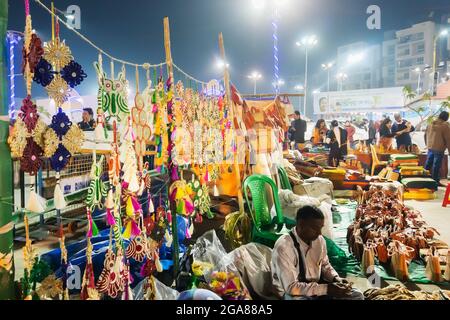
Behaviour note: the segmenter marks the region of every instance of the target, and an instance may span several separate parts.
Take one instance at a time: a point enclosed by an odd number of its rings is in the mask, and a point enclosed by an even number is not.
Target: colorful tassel
[[[130,196],[127,201],[126,208],[126,215],[129,217],[134,217],[134,209],[132,201],[132,199]]]
[[[135,197],[131,197],[131,201],[133,206],[134,212],[138,212],[142,210],[141,206]]]
[[[218,188],[216,184],[214,184],[213,192],[213,196],[215,197],[219,197],[220,196]]]
[[[30,192],[29,199],[27,204],[26,209],[27,210],[34,213],[41,213],[45,212],[46,204],[45,200],[36,193],[33,188]]]
[[[209,172],[207,168],[206,171],[204,178],[205,183],[208,183],[209,181]]]
[[[107,208],[106,211],[106,216],[108,225],[111,226],[115,225],[116,223],[112,210],[112,209]]]
[[[154,205],[152,199],[150,195],[149,200],[149,213],[154,213],[155,211]]]
[[[172,181],[175,181],[180,180],[178,173],[178,169],[175,165],[172,169],[172,171],[171,175]]]
[[[130,239],[132,230],[132,225],[130,220],[127,224],[125,229],[123,233],[123,238],[126,239]]]
[[[129,181],[129,183],[128,190],[134,193],[139,191],[140,186],[136,174],[133,174],[131,177],[131,181]]]
[[[185,213],[189,215],[194,212],[195,207],[194,207],[193,203],[189,200],[186,200],[185,203]]]
[[[131,231],[131,235],[134,236],[139,236],[141,233],[141,231],[138,225],[135,221],[131,221],[131,227],[132,227]]]
[[[65,199],[64,194],[61,189],[59,181],[58,181],[55,187],[54,192],[54,204],[56,209],[59,210],[66,208],[67,204],[66,200]]]

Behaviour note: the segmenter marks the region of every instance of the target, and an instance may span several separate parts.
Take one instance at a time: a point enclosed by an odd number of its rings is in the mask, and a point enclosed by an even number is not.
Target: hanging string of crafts
[[[57,19],[56,24],[56,36],[48,43],[44,44],[44,56],[40,60],[45,59],[51,64],[52,68],[51,74],[53,77],[46,89],[49,96],[55,103],[57,107],[57,112],[53,117],[50,125],[44,135],[44,153],[45,157],[49,158],[52,169],[56,171],[56,183],[54,195],[55,203],[55,208],[59,210],[66,207],[66,203],[63,192],[60,187],[60,172],[65,168],[73,154],[80,152],[84,139],[84,133],[77,125],[73,125],[69,118],[62,110],[62,106],[69,96],[69,86],[73,87],[80,83],[86,76],[79,65],[74,61],[69,47],[65,45],[64,40],[62,43],[59,36],[59,24]],[[52,18],[52,27],[53,25],[53,16]]]
[[[162,68],[161,72],[157,82],[153,97],[153,111],[155,111],[154,120],[154,133],[156,149],[157,155],[156,153],[154,164],[156,170],[162,173],[165,173],[165,167],[168,163],[169,156],[168,151],[169,146],[168,125],[168,121],[167,102],[171,100],[169,96],[166,92],[164,88],[164,80],[162,74]]]
[[[32,175],[36,175],[43,163],[41,158],[44,152],[44,142],[43,135],[46,130],[46,125],[41,119],[38,113],[36,104],[31,99],[31,94],[33,74],[34,67],[43,54],[42,42],[32,31],[32,20],[29,9],[29,1],[25,0],[25,12],[26,18],[24,38],[22,69],[26,85],[27,97],[23,100],[21,108],[8,140],[11,150],[11,156],[20,159],[20,167],[22,171]],[[26,207],[28,211],[39,213],[44,212],[45,208],[45,200],[38,196],[32,184],[28,202]]]

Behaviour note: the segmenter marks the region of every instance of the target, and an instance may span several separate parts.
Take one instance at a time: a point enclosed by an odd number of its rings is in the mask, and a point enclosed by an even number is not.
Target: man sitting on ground
[[[297,225],[287,234],[278,239],[273,250],[271,265],[273,283],[278,295],[286,300],[342,299],[351,300],[363,300],[364,296],[360,291],[351,288],[347,280],[340,278],[338,274],[330,264],[327,253],[326,242],[320,232],[324,226],[324,214],[316,207],[306,206],[298,210],[297,215]]]

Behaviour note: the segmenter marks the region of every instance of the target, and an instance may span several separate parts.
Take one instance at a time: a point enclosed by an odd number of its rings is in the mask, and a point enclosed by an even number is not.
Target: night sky
[[[270,4],[262,10],[256,11],[251,0],[94,0],[55,0],[55,6],[64,11],[70,3],[80,5],[82,13],[81,32],[104,50],[119,58],[141,63],[146,62],[155,63],[164,62],[163,17],[169,16],[171,25],[173,59],[176,64],[195,77],[204,81],[220,77],[221,72],[216,68],[216,62],[219,57],[218,34],[223,31],[232,80],[242,92],[252,92],[252,84],[246,76],[256,69],[263,74],[264,80],[259,85],[258,91],[271,92],[273,68],[272,47],[272,8]],[[426,20],[430,13],[450,13],[450,0],[285,0],[289,2],[282,12],[279,24],[280,76],[291,83],[281,90],[293,92],[293,82],[298,81],[302,82],[304,69],[304,53],[294,44],[305,35],[313,33],[319,38],[319,44],[311,55],[310,65],[312,86],[319,87],[326,81],[319,65],[335,58],[337,46],[359,41],[376,43],[382,40],[385,31],[403,28]],[[92,65],[98,52],[61,25],[61,36],[71,48],[75,59],[85,67],[88,77],[83,85],[78,88],[80,94],[93,94],[97,91],[96,77]],[[51,24],[50,15],[34,2],[30,0],[34,27],[45,42],[51,37]],[[23,0],[9,0],[9,29],[23,31],[25,22]],[[382,30],[369,31],[366,26],[366,8],[372,4],[380,5],[382,12]],[[134,71],[129,67],[127,76],[134,86]],[[18,85],[17,96],[23,96],[23,85]],[[34,96],[44,96],[44,91],[35,89]],[[49,7],[52,1],[42,0]]]

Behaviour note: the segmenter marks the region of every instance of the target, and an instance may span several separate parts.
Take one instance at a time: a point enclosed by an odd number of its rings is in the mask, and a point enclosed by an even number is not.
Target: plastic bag
[[[155,294],[155,300],[177,300],[180,294],[179,292],[169,287],[168,287],[161,282],[155,278],[154,277],[156,293]],[[133,290],[133,294],[134,300],[145,300],[145,295],[144,288],[146,284],[148,281],[147,277],[146,279],[142,280]]]
[[[264,300],[271,300],[278,299],[276,294],[273,292],[271,268],[272,249],[259,243],[250,243],[236,249],[229,253],[229,255],[233,260],[235,265],[239,271],[241,278],[251,294],[253,299]]]
[[[192,249],[193,263],[192,267],[193,271],[196,276],[203,276],[209,288],[224,299],[234,300],[251,299],[250,295],[241,278],[238,270],[234,264],[231,256],[229,256],[223,247],[214,230],[210,230],[198,239]]]

